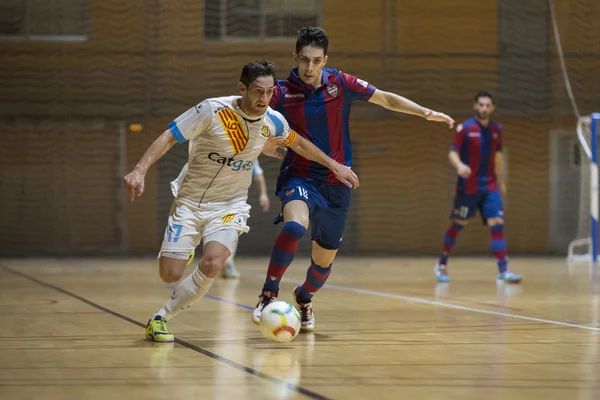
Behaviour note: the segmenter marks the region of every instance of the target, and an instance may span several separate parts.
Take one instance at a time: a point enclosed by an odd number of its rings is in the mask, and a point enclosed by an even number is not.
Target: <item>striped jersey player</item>
[[[452,224],[444,236],[443,249],[435,269],[438,282],[448,282],[449,278],[447,265],[449,256],[458,236],[469,220],[479,211],[484,224],[491,229],[491,249],[496,257],[499,274],[496,279],[510,283],[519,283],[523,277],[508,270],[507,247],[504,238],[504,214],[502,197],[506,191],[503,175],[503,167],[502,146],[503,138],[502,125],[490,119],[494,109],[493,97],[490,93],[482,91],[477,94],[474,100],[474,108],[475,116],[459,125],[449,153],[450,162],[457,171],[458,177],[452,215]]]
[[[258,324],[262,309],[278,296],[280,280],[293,259],[300,241],[310,224],[312,244],[311,264],[307,270],[305,282],[294,289],[293,297],[302,317],[302,331],[314,331],[314,317],[312,311],[312,297],[328,280],[333,261],[340,247],[350,204],[351,190],[324,166],[291,150],[287,155],[281,167],[277,185],[277,194],[282,200],[282,212],[280,222],[284,222],[280,235],[276,239],[264,284],[252,318]],[[431,121],[444,122],[451,126],[454,121],[447,115],[426,109],[411,101],[395,94],[377,89],[369,83],[334,68],[325,68],[329,41],[326,32],[322,28],[306,27],[299,30],[294,57],[296,67],[292,69],[288,78],[279,82],[271,101],[271,107],[282,113],[296,132],[314,144],[336,161],[350,167],[352,166],[352,147],[350,137],[350,116],[352,103],[356,101],[371,102],[393,111],[409,113],[423,117]]]

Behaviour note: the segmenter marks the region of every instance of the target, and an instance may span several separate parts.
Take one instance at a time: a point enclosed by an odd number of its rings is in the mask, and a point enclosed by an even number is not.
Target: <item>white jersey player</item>
[[[279,158],[278,149],[287,146],[304,157],[328,167],[339,180],[351,187],[358,187],[358,178],[349,168],[332,160],[314,145],[291,130],[282,115],[268,107],[275,86],[274,65],[266,61],[258,61],[244,65],[239,84],[241,95],[208,99],[191,108],[169,124],[169,128],[151,145],[133,171],[124,178],[131,200],[143,193],[145,176],[149,168],[177,142],[190,141],[188,162],[177,179],[171,185],[175,196],[159,256],[159,274],[164,282],[173,283],[180,280],[188,263],[193,257],[193,252],[202,239],[203,244],[202,257],[196,269],[178,284],[169,300],[147,323],[146,338],[156,341],[173,341],[175,337],[167,331],[166,322],[206,294],[219,270],[235,248],[239,234],[249,231],[246,222],[251,207],[246,202],[254,165],[260,153]]]

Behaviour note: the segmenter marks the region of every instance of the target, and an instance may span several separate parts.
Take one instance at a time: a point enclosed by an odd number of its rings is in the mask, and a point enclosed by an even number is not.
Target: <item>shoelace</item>
[[[167,332],[167,328],[164,320],[163,319],[159,319],[155,321],[157,321],[157,325],[159,329],[160,332]]]
[[[258,297],[261,298],[260,304],[262,305],[261,310],[263,309],[269,304],[276,299],[266,296],[262,295]]]
[[[311,311],[310,306],[302,306],[301,304],[300,308],[301,320],[303,321],[307,321],[310,319]]]

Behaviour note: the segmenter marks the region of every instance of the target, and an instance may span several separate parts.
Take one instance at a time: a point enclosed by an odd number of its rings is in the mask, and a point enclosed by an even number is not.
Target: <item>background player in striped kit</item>
[[[523,277],[508,271],[507,248],[504,238],[504,216],[502,196],[506,195],[506,188],[504,180],[502,147],[503,137],[502,126],[490,118],[495,109],[492,95],[488,92],[482,91],[474,97],[474,116],[457,127],[457,132],[449,153],[449,158],[458,175],[455,199],[451,217],[452,224],[444,236],[443,249],[435,269],[438,282],[449,282],[447,265],[449,256],[458,236],[467,224],[469,219],[479,210],[484,223],[491,228],[491,248],[496,258],[499,272],[497,279],[511,283],[519,283]]]

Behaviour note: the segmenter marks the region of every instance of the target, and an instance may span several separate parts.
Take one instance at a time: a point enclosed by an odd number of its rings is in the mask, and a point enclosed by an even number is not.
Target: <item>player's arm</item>
[[[252,170],[253,181],[258,184],[259,190],[259,203],[263,212],[269,211],[270,206],[270,201],[267,194],[266,181],[264,176],[264,172],[260,166],[259,162],[257,159]]]
[[[166,130],[152,143],[135,167],[133,171],[124,177],[124,183],[129,193],[130,201],[134,201],[136,194],[139,198],[143,193],[144,189],[144,179],[147,172],[152,165],[166,153],[171,149],[174,144],[177,143],[177,139],[173,136],[170,130]]]
[[[208,128],[211,124],[212,112],[209,101],[207,100],[189,109],[169,124],[169,129],[164,132],[152,143],[131,173],[124,177],[124,182],[128,192],[131,201],[143,194],[145,176],[150,167],[158,160],[177,142],[182,143],[195,137]]]
[[[445,114],[428,109],[408,99],[391,92],[387,92],[382,90],[376,89],[372,96],[370,97],[369,102],[379,105],[389,110],[419,116],[428,120],[428,121],[445,122],[452,128],[455,122],[452,118]]]
[[[259,188],[259,203],[261,207],[264,212],[268,211],[270,207],[270,201],[267,194],[266,183],[265,179],[264,174],[260,174],[253,177],[253,181],[258,184]]]
[[[463,163],[458,152],[454,150],[450,150],[449,155],[449,160],[451,164],[456,170],[458,175],[464,178],[470,177],[471,171],[469,166]]]
[[[301,156],[311,161],[317,162],[332,171],[338,180],[347,186],[355,189],[359,187],[359,180],[355,173],[348,167],[339,163],[328,156],[316,146],[306,139],[292,131],[291,132],[290,139],[284,144]]]
[[[466,132],[462,123],[457,128],[455,136],[451,146],[448,157],[451,164],[456,170],[458,175],[464,178],[470,177],[471,172],[470,167],[462,162],[459,152],[464,145],[465,144]]]
[[[506,195],[506,187],[504,177],[504,169],[503,154],[501,151],[497,151],[495,155],[495,161],[494,159],[495,167],[495,171],[499,187],[502,195]]]
[[[259,197],[265,196],[267,195],[266,186],[266,181],[264,177],[264,174],[260,174],[258,175],[254,175],[253,177],[253,181],[258,184],[259,188]]]

